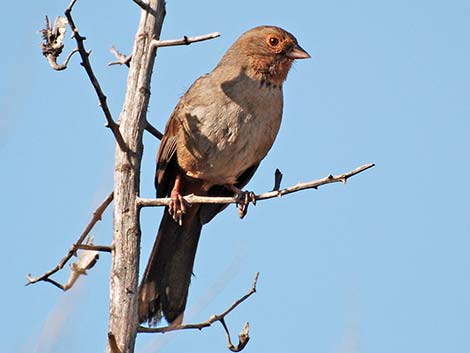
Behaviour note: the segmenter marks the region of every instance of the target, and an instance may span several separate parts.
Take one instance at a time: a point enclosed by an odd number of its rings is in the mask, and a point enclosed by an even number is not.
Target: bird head
[[[273,26],[261,26],[252,29],[244,33],[240,37],[229,49],[221,61],[219,65],[237,65],[244,69],[250,78],[280,86],[285,80],[294,60],[310,58],[310,55],[298,44],[297,40],[293,35],[281,28]]]

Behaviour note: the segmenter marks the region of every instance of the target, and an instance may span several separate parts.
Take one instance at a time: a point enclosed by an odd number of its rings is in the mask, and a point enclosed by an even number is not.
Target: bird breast
[[[194,85],[199,86],[196,92],[203,92],[202,95],[192,96],[190,88],[184,107],[184,113],[180,115],[180,123],[182,127],[178,140],[177,151],[178,164],[189,176],[204,180],[208,185],[221,184],[234,184],[239,176],[248,168],[259,163],[266,155],[274,142],[280,126],[283,106],[282,87],[251,79],[242,73],[236,77],[218,84],[217,77],[206,76]]]

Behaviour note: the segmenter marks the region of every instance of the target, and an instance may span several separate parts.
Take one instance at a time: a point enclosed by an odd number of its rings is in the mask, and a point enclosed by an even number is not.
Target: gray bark
[[[138,275],[140,251],[140,239],[141,233],[139,219],[139,207],[136,201],[139,195],[141,161],[143,149],[142,136],[146,122],[146,115],[150,93],[150,83],[156,53],[156,49],[151,47],[150,42],[154,39],[159,39],[162,25],[165,14],[165,2],[161,0],[149,0],[149,11],[143,10],[138,30],[136,35],[130,68],[128,77],[126,97],[119,120],[120,131],[128,149],[123,151],[117,144],[115,153],[114,194],[114,210],[112,266],[110,277],[110,311],[107,353],[133,353],[138,324],[137,314],[138,282]]]

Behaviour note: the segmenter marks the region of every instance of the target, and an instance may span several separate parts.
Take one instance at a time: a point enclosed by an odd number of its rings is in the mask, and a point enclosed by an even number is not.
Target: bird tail
[[[202,225],[199,215],[199,205],[194,205],[186,210],[181,227],[169,214],[166,207],[151,254],[139,288],[139,305],[138,310],[139,322],[148,322],[155,325],[164,316],[169,323],[178,324],[182,322],[183,314],[185,309],[195,256]]]

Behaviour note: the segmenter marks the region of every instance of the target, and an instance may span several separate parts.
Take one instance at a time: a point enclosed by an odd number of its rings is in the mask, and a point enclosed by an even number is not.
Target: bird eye
[[[279,43],[279,39],[275,37],[270,37],[268,40],[269,44],[274,47],[278,45]]]

